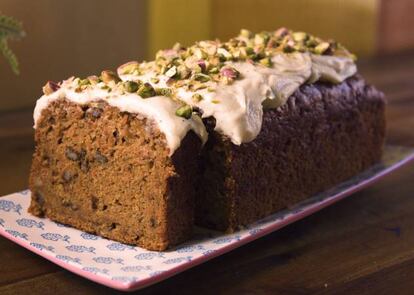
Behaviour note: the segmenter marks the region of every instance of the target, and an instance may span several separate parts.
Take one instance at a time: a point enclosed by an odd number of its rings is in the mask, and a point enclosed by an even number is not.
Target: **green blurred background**
[[[392,54],[414,48],[413,19],[414,1],[407,0],[261,0],[107,0],[0,0],[0,11],[23,22],[27,35],[23,40],[9,44],[19,58],[21,72],[20,76],[14,76],[6,62],[0,58],[0,87],[1,91],[0,112],[12,110],[33,108],[35,101],[41,94],[41,86],[48,80],[61,80],[75,74],[81,76],[99,72],[103,69],[114,69],[118,65],[130,60],[150,59],[157,49],[168,47],[178,41],[184,44],[189,44],[196,40],[212,38],[226,39],[238,33],[241,28],[247,28],[253,31],[272,30],[284,26],[297,30],[303,30],[324,37],[338,40],[363,59],[378,54]]]

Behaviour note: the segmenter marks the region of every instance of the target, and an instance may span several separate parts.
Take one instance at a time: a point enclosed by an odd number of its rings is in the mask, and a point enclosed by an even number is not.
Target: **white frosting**
[[[35,128],[42,111],[53,101],[60,99],[66,99],[75,103],[82,105],[95,101],[104,100],[110,105],[119,108],[122,112],[136,113],[141,114],[153,120],[165,135],[168,146],[170,150],[170,156],[180,145],[181,141],[185,136],[189,130],[193,130],[205,144],[208,135],[200,117],[195,115],[190,119],[185,119],[175,115],[176,109],[180,107],[180,104],[168,98],[161,96],[157,96],[145,99],[140,98],[137,94],[114,92],[109,93],[105,90],[100,89],[99,87],[88,88],[81,92],[76,92],[71,82],[69,81],[63,83],[61,88],[52,94],[43,96],[37,101],[34,113]]]
[[[326,56],[316,55],[311,55],[312,63],[312,73],[309,79],[308,83],[312,83],[318,81],[318,80],[331,82],[334,83],[340,83],[347,78],[353,75],[358,71],[356,65],[352,59],[347,57]]]
[[[179,88],[177,95],[179,99],[190,105],[199,107],[203,112],[203,117],[213,116],[216,120],[215,130],[230,138],[233,143],[238,145],[254,140],[261,130],[263,113],[263,108],[276,108],[284,104],[290,96],[304,83],[312,83],[320,80],[338,83],[355,74],[357,70],[356,66],[352,59],[347,57],[323,56],[314,55],[307,53],[280,53],[272,56],[272,68],[246,62],[227,62],[241,73],[241,78],[228,85],[217,84],[213,82],[207,82],[211,86],[215,86],[216,90],[211,92],[206,89],[195,91],[203,96],[202,100],[197,102],[192,99],[194,92]],[[169,98],[160,96],[143,99],[136,94],[110,93],[97,87],[89,88],[79,93],[75,92],[68,81],[57,91],[49,95],[42,96],[37,102],[34,114],[35,125],[42,111],[51,101],[61,98],[65,98],[76,103],[85,104],[91,101],[103,99],[111,105],[117,107],[122,111],[142,114],[152,119],[157,123],[160,130],[165,134],[171,154],[179,147],[181,141],[189,130],[194,130],[205,143],[207,136],[206,130],[200,118],[195,116],[188,120],[175,115],[175,111],[180,105]],[[149,83],[151,78],[155,76],[155,72],[148,72],[144,75],[139,76],[127,75],[120,75],[122,80],[140,80]],[[167,87],[166,83],[168,77],[162,75],[155,87]]]
[[[196,102],[191,98],[195,92],[179,88],[178,93],[178,98],[190,105],[199,107],[203,112],[203,118],[213,116],[216,120],[215,130],[227,136],[236,145],[254,140],[261,130],[263,112],[263,108],[276,108],[284,104],[291,95],[303,84],[312,79],[314,83],[319,80],[327,80],[335,83],[339,83],[356,73],[356,66],[351,58],[330,56],[319,56],[306,53],[293,53],[289,54],[282,53],[272,56],[272,68],[246,62],[226,62],[240,72],[242,78],[236,80],[230,85],[209,83],[218,87],[212,93],[206,89],[195,91],[203,96],[203,100]],[[120,75],[121,79],[126,80],[138,79],[142,81],[149,82],[154,73],[148,72],[141,76],[126,75]],[[163,75],[156,85],[160,87],[167,87],[166,82],[169,78]]]

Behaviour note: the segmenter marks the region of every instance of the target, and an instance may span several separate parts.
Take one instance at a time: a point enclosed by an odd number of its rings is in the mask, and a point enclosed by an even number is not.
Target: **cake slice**
[[[36,148],[31,169],[30,186],[32,193],[32,201],[29,211],[36,216],[45,216],[51,219],[100,236],[154,250],[163,250],[170,246],[186,240],[190,237],[194,221],[194,185],[197,173],[197,158],[203,141],[193,131],[186,132],[192,128],[187,119],[175,115],[175,110],[180,105],[168,99],[153,97],[142,101],[148,105],[140,105],[137,112],[132,112],[131,100],[138,100],[129,94],[115,94],[114,101],[103,99],[106,91],[93,93],[81,103],[77,99],[76,87],[81,83],[73,79],[65,82],[54,92],[44,96],[38,103],[35,134]],[[160,119],[180,130],[183,138],[167,139],[165,133],[160,130]],[[151,111],[144,109],[151,107],[161,107],[172,113],[155,117],[151,115]],[[204,127],[199,124],[200,131],[202,136]],[[178,140],[179,146],[172,152],[175,146]]]

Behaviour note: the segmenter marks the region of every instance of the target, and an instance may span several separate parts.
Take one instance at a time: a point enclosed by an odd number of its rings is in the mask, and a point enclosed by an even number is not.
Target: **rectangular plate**
[[[155,252],[119,243],[93,235],[44,219],[36,218],[26,212],[30,202],[30,191],[24,191],[8,195],[0,198],[0,234],[22,246],[70,271],[96,282],[120,290],[136,290],[160,281],[229,251],[270,233],[326,207],[372,184],[391,172],[414,160],[414,149],[406,147],[386,146],[382,163],[329,190],[315,196],[293,207],[269,216],[245,229],[232,234],[225,234],[204,229],[197,228],[193,240],[168,251],[162,252]]]

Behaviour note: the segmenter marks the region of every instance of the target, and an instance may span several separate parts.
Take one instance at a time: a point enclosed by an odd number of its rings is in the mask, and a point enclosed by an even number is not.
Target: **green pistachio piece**
[[[192,107],[189,105],[185,105],[177,109],[175,114],[178,116],[182,117],[186,119],[190,119],[192,115]]]
[[[294,46],[295,46],[294,42],[291,40],[287,41],[283,46],[282,44],[282,48],[283,52],[288,53],[294,52],[295,50]]]
[[[90,84],[95,85],[100,82],[101,82],[98,76],[94,75],[90,76],[87,79],[89,80]]]
[[[255,54],[255,52],[253,48],[251,47],[246,47],[245,49],[247,57],[248,56],[250,56]]]
[[[170,88],[157,88],[155,89],[156,95],[161,96],[171,97],[172,95],[172,89]]]
[[[143,98],[147,98],[152,97],[156,95],[156,93],[154,89],[151,84],[147,83],[143,83],[139,88],[138,87],[137,94]]]
[[[217,50],[217,54],[218,53],[220,57],[222,57],[223,60],[230,60],[232,59],[232,55],[229,51],[224,48],[218,48]]]
[[[306,47],[311,48],[313,48],[317,46],[318,44],[317,40],[313,39],[315,38],[312,38],[308,39],[305,43]]]
[[[199,59],[204,59],[208,57],[206,53],[201,49],[199,48],[194,48],[193,50],[193,54]]]
[[[269,35],[265,33],[261,32],[263,33],[256,34],[254,39],[254,43],[257,45],[266,45],[269,40]]]
[[[314,48],[314,52],[317,54],[320,54],[321,55],[325,53],[330,47],[330,44],[327,42],[323,42],[319,44]]]
[[[301,44],[295,44],[293,47],[294,51],[303,52],[307,51],[306,50],[306,48]]]
[[[250,38],[253,36],[252,32],[246,29],[241,29],[240,34],[241,37]]]
[[[181,44],[177,42],[177,43],[174,44],[172,48],[174,50],[178,51],[182,49],[185,49]]]
[[[171,78],[174,78],[172,77],[176,76],[177,72],[177,70],[176,66],[173,66],[165,72],[165,75]]]
[[[79,87],[90,85],[91,83],[89,79],[82,79],[78,80],[78,86],[81,86]]]
[[[215,74],[219,73],[219,71],[218,67],[214,67],[210,69],[209,73],[211,74]]]
[[[210,80],[210,77],[208,75],[200,73],[195,73],[197,74],[194,74],[193,78],[194,80],[202,82],[206,82]]]
[[[139,83],[138,83],[134,81],[128,81],[124,82],[124,88],[127,92],[132,93],[137,91],[139,87]]]
[[[267,58],[264,58],[260,60],[259,59],[259,63],[267,67],[271,67],[272,65],[272,61],[269,57],[265,57]]]
[[[203,100],[203,96],[201,94],[197,93],[196,93],[192,95],[192,100],[196,102],[201,102],[199,101]]]
[[[184,65],[181,65],[177,67],[177,76],[175,76],[181,79],[185,79],[188,78],[188,77],[191,73],[190,69],[188,68]]]
[[[56,91],[60,88],[60,85],[52,81],[48,81],[43,87],[42,89],[44,94],[47,95],[49,95]]]
[[[140,63],[132,61],[134,62],[129,62],[125,64],[120,66],[118,69],[119,74],[124,75],[131,74],[138,75],[139,73],[139,64]]]
[[[155,84],[159,83],[159,78],[157,77],[153,77],[149,79],[151,80],[150,81]]]
[[[113,82],[117,83],[121,81],[121,80],[118,76],[118,75],[114,73],[115,72],[108,70],[106,70],[101,72],[101,79],[104,83],[108,83],[113,81]]]
[[[308,34],[304,32],[294,32],[292,35],[293,39],[298,42],[304,41],[308,39]]]
[[[274,36],[278,38],[282,38],[287,35],[289,34],[289,30],[286,28],[282,27],[280,28],[274,32]]]

